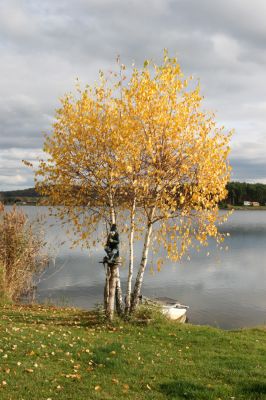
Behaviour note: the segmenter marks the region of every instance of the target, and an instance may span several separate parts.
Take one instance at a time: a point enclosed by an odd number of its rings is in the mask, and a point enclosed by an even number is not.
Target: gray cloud
[[[201,80],[202,91],[205,97],[204,106],[217,112],[217,121],[230,129],[235,128],[236,132],[232,142],[233,179],[266,180],[266,164],[264,156],[266,149],[265,115],[266,107],[264,89],[266,82],[266,3],[260,0],[200,0],[127,0],[77,0],[73,2],[66,0],[8,0],[0,0],[0,47],[1,51],[0,80],[1,97],[0,104],[0,189],[30,186],[33,182],[31,173],[21,166],[21,151],[27,151],[32,155],[42,147],[43,133],[50,130],[55,108],[59,105],[58,98],[74,87],[74,80],[78,75],[83,83],[92,83],[96,80],[99,69],[109,70],[114,67],[114,59],[119,53],[124,63],[130,63],[134,60],[138,66],[148,57],[158,61],[162,58],[162,48],[168,48],[170,53],[178,56],[185,74],[192,74]]]
[[[266,163],[264,162],[254,162],[250,160],[232,159],[231,161],[232,169],[233,167],[232,173],[231,180],[243,181],[255,183],[256,182],[260,182],[265,183],[266,181]]]

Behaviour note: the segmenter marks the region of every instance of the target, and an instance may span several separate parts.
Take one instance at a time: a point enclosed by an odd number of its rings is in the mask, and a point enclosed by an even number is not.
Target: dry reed
[[[34,291],[34,279],[48,263],[48,259],[44,252],[45,246],[44,236],[39,227],[36,227],[31,224],[24,212],[15,206],[10,210],[6,210],[3,204],[0,203],[0,296],[6,300],[17,301],[23,296],[33,295]]]

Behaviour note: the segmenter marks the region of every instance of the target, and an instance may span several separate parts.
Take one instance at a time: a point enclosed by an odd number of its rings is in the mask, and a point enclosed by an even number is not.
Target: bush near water
[[[0,203],[0,296],[11,301],[17,301],[23,295],[29,295],[33,293],[34,283],[34,278],[47,264],[47,257],[44,252],[45,243],[44,238],[39,226],[35,227],[30,223],[25,213],[14,206],[12,209],[6,210],[3,204]]]

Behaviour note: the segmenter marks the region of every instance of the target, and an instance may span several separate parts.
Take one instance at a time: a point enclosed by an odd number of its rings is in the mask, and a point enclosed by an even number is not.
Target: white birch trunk
[[[130,312],[134,312],[138,304],[142,286],[144,273],[146,268],[148,257],[149,248],[151,239],[152,229],[153,226],[151,221],[150,221],[147,226],[147,230],[145,236],[142,255],[140,266],[137,275],[132,298]]]
[[[132,281],[133,274],[134,260],[134,242],[135,222],[135,215],[136,203],[136,199],[134,196],[134,198],[131,211],[130,234],[129,239],[129,266],[128,270],[127,289],[125,301],[125,313],[128,314],[131,306],[131,301]]]
[[[110,269],[110,278],[108,284],[109,282],[109,300],[106,311],[107,318],[111,321],[113,320],[114,313],[115,299],[116,287],[117,279],[117,275],[118,269],[117,265],[113,265],[109,267]]]
[[[104,292],[104,305],[105,313],[108,319],[111,320],[113,319],[115,302],[115,297],[117,281],[117,266],[111,266],[106,263],[106,276]],[[111,224],[115,224],[116,222],[115,210],[114,207],[112,193],[110,188],[109,192],[109,196],[110,216]]]
[[[106,286],[105,292],[109,292],[105,296],[108,300],[108,304],[105,300],[105,308],[106,314],[109,320],[113,319],[115,304],[117,309],[118,314],[122,315],[123,309],[123,298],[120,278],[119,269],[117,265],[113,265],[106,267],[110,270],[109,275],[107,275]],[[116,217],[114,205],[113,201],[113,197],[111,189],[109,193],[110,211],[110,218],[112,224],[116,224]]]
[[[116,224],[116,218],[114,205],[113,200],[113,196],[111,190],[109,192],[110,211],[111,223],[114,224]]]
[[[122,315],[124,310],[123,303],[123,298],[121,284],[120,277],[119,268],[117,268],[117,274],[116,291],[116,307],[118,315]]]
[[[109,287],[110,273],[110,269],[108,265],[109,264],[106,264],[105,273],[106,273],[106,277],[104,291],[104,309],[107,316],[107,312],[109,304]]]

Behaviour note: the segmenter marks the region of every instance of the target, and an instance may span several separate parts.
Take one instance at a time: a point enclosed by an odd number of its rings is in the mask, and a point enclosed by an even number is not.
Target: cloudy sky
[[[266,0],[70,0],[0,0],[0,49],[1,53],[0,74],[0,191],[24,188],[33,186],[33,174],[21,164],[21,159],[34,160],[41,154],[44,132],[49,132],[58,100],[65,92],[73,90],[76,76],[84,83],[95,83],[99,69],[107,70],[114,68],[116,56],[120,55],[123,63],[141,65],[145,59],[150,58],[159,63],[163,48],[168,48],[171,55],[177,55],[185,74],[191,74],[201,81],[202,92],[205,97],[204,107],[216,111],[218,122],[235,131],[232,143],[231,163],[233,167],[232,180],[256,182],[266,182],[266,5]]]

